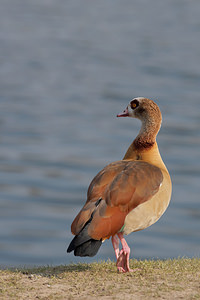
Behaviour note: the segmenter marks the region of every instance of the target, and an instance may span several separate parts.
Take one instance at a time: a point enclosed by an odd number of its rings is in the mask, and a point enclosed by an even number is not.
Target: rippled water
[[[156,100],[163,112],[163,122],[158,141],[162,156],[170,172],[173,183],[173,193],[170,207],[158,223],[143,231],[128,236],[128,241],[132,249],[132,257],[141,258],[161,258],[200,255],[200,108],[200,35],[200,3],[196,1],[154,1],[154,5],[147,0],[137,1],[83,1],[22,1],[10,1],[2,0],[0,14],[0,66],[0,236],[0,266],[55,264],[115,258],[110,241],[105,242],[97,256],[92,259],[75,258],[72,254],[66,254],[66,248],[71,239],[70,225],[74,217],[86,200],[87,187],[97,172],[109,162],[122,158],[127,148],[139,130],[140,125],[137,120],[125,119],[116,119],[116,114],[125,108],[130,99],[137,96],[145,96]]]

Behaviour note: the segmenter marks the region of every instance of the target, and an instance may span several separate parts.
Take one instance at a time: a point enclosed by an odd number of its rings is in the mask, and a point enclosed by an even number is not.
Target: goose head
[[[160,110],[158,106],[154,101],[147,98],[142,97],[138,97],[133,99],[132,99],[126,108],[123,112],[117,115],[117,117],[128,117],[137,118],[141,120],[142,121],[154,118],[158,119],[157,120],[157,122],[161,123],[162,117]]]
[[[136,140],[141,140],[145,142],[145,140],[154,142],[157,134],[158,133],[161,126],[162,121],[162,117],[161,112],[158,106],[154,101],[147,98],[142,97],[138,97],[131,100],[125,110],[121,113],[116,116],[119,117],[130,117],[139,119],[142,123],[142,126],[138,136]]]

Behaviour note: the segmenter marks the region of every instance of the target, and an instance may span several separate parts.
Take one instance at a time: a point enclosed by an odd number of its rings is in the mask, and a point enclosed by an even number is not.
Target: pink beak
[[[125,117],[129,116],[128,107],[123,111],[123,113],[118,114],[117,117]]]

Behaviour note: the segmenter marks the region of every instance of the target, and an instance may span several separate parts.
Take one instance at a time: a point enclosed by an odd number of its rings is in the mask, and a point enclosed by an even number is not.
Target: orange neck
[[[142,147],[137,148],[134,142],[136,141],[133,141],[133,142],[129,147],[123,159],[124,160],[141,160],[152,164],[162,169],[166,170],[166,168],[164,162],[162,161],[156,140],[150,147],[144,148],[145,147],[141,148]]]

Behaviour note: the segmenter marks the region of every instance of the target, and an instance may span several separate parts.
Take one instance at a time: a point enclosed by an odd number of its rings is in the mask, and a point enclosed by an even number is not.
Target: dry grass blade
[[[117,299],[121,298],[128,299],[200,299],[200,259],[196,258],[191,259],[183,258],[171,260],[145,260],[143,261],[131,260],[131,267],[136,271],[132,273],[121,274],[117,273],[115,263],[109,261],[89,264],[80,264],[64,266],[31,268],[26,269],[4,270],[0,270],[0,298],[3,299],[93,299]]]

